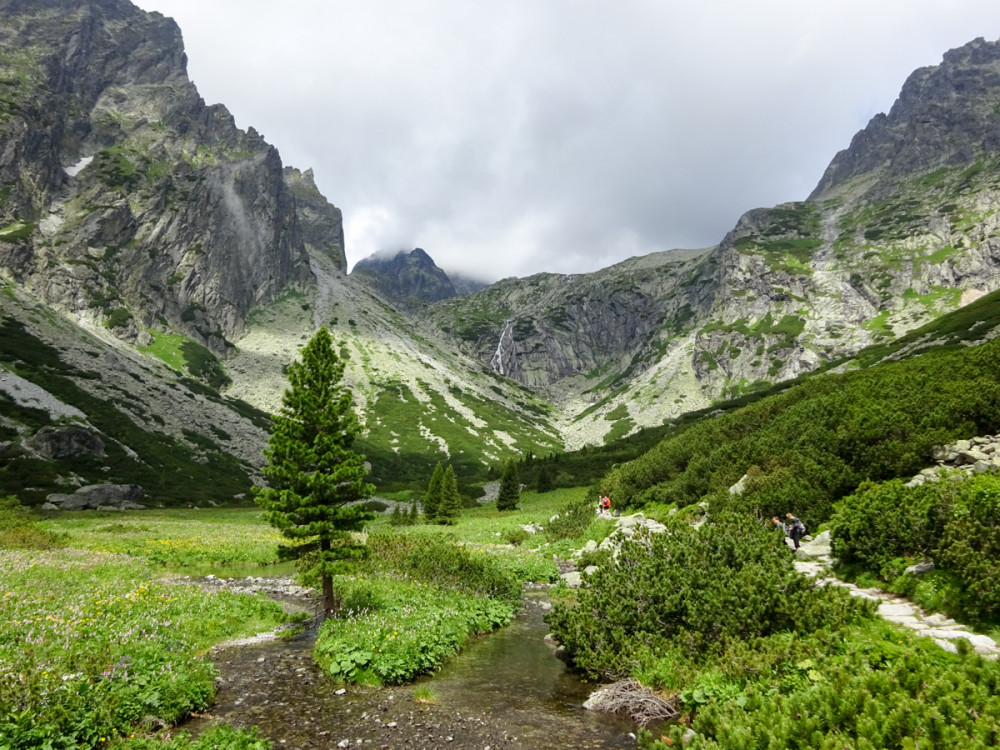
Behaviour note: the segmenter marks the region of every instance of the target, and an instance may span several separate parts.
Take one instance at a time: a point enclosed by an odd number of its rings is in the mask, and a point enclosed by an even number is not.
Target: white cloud
[[[937,64],[946,50],[996,32],[1000,9],[995,0],[775,0],[684,3],[655,0],[497,0],[474,4],[457,0],[284,0],[140,0],[140,6],[175,17],[185,35],[191,76],[207,101],[227,104],[241,127],[254,126],[278,147],[286,164],[314,168],[318,186],[345,214],[348,256],[352,262],[377,250],[423,247],[443,267],[495,278],[546,271],[590,271],[630,255],[675,247],[701,247],[716,243],[746,209],[804,198],[817,183],[827,163],[875,113],[889,109],[907,75],[917,67]]]

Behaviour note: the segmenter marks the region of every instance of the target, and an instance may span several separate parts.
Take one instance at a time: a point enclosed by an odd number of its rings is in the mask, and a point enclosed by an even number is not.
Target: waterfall
[[[490,362],[491,368],[500,375],[506,375],[504,364],[506,357],[508,353],[513,354],[514,345],[513,332],[513,321],[507,321],[504,325],[496,350]]]

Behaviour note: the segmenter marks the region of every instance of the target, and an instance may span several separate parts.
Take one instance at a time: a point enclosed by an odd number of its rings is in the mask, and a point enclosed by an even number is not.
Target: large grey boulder
[[[52,494],[46,498],[48,503],[64,510],[73,510],[104,509],[113,508],[119,510],[136,510],[146,508],[137,501],[143,499],[144,491],[140,485],[126,485],[102,484],[82,487],[71,494]]]
[[[86,456],[103,456],[105,451],[105,445],[99,436],[90,430],[80,425],[68,425],[64,426],[46,426],[39,430],[30,440],[31,447],[41,455],[51,459],[57,459],[76,458]]]
[[[927,560],[907,567],[904,572],[908,574],[917,575],[915,576],[923,575],[934,570],[936,566],[932,560]]]

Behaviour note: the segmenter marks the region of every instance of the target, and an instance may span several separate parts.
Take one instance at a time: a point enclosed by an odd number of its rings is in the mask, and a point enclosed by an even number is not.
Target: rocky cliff
[[[0,363],[14,390],[67,404],[42,417],[7,390],[0,398],[0,446],[31,472],[63,488],[95,480],[75,464],[51,468],[46,431],[79,419],[102,450],[82,459],[96,475],[104,473],[103,455],[137,456],[127,483],[184,471],[169,462],[176,453],[209,468],[229,460],[230,489],[251,479],[266,437],[266,419],[246,404],[219,396],[219,387],[265,411],[277,410],[286,382],[283,371],[318,325],[328,325],[349,357],[348,375],[365,427],[363,442],[379,482],[421,475],[439,459],[452,461],[470,477],[510,455],[615,439],[635,429],[809,372],[905,333],[1000,287],[1000,117],[1000,45],[979,40],[946,55],[941,65],[915,72],[888,115],[879,115],[831,164],[810,199],[747,212],[715,248],[655,253],[591,274],[507,279],[468,296],[419,249],[346,275],[342,216],[318,191],[311,172],[289,168],[254,130],[241,131],[223,106],[206,106],[187,77],[180,33],[174,22],[120,0],[0,0],[0,274],[7,287],[0,309]],[[158,360],[213,385],[207,389]],[[72,383],[54,376],[63,367]]]
[[[716,248],[704,253],[652,256],[583,276],[507,280],[469,298],[444,303],[432,316],[438,326],[467,351],[502,375],[544,390],[570,413],[563,426],[570,442],[623,434],[640,425],[652,425],[721,397],[734,396],[797,376],[907,332],[1000,287],[1000,44],[978,40],[946,54],[941,65],[918,70],[909,78],[888,115],[878,115],[832,162],[809,200],[747,212]]]
[[[308,174],[284,170],[278,152],[251,128],[242,132],[222,105],[207,106],[188,78],[180,31],[172,20],[142,11],[125,1],[1,0],[0,5],[0,46],[5,50],[0,89],[0,271],[46,302],[91,324],[105,325],[122,339],[141,342],[140,334],[175,329],[223,355],[255,306],[313,283],[306,246],[329,252],[343,266],[343,242],[339,211],[325,203]]]
[[[435,302],[455,297],[459,294],[449,277],[421,247],[408,252],[403,251],[393,254],[377,254],[358,261],[352,271],[352,276],[369,284],[386,298],[409,308],[419,307],[421,302]]]

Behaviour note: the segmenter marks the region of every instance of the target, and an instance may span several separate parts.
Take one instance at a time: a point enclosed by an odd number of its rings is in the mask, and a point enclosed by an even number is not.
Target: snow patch
[[[82,158],[75,164],[69,167],[64,167],[64,170],[68,176],[75,177],[94,160],[94,156],[87,156]]]

